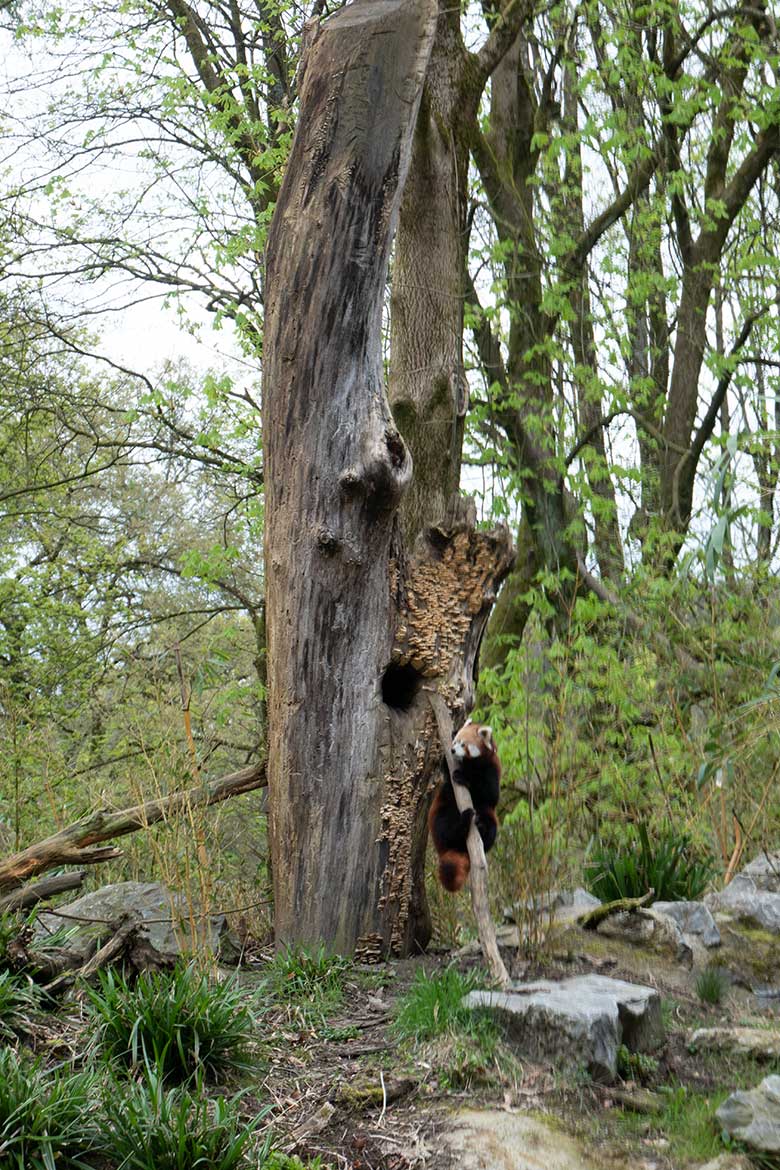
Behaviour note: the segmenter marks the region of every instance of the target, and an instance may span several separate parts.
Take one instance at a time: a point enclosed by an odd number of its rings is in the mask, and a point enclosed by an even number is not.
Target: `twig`
[[[380,1079],[383,1095],[383,1103],[381,1112],[377,1124],[377,1128],[381,1128],[386,1111],[387,1105],[387,1092],[384,1079],[383,1071],[380,1069]]]

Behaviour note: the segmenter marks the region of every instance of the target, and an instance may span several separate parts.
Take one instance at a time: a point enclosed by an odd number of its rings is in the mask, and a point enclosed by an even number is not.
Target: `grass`
[[[709,858],[695,855],[688,836],[673,829],[662,831],[651,841],[646,826],[641,824],[619,844],[609,845],[598,843],[592,850],[585,868],[585,883],[590,892],[605,902],[623,898],[641,897],[651,888],[654,892],[653,901],[676,901],[695,900],[702,894],[713,874],[713,866]]]
[[[8,971],[0,971],[0,1041],[11,1041],[18,1032],[23,1031],[31,1016],[36,1015],[40,1007],[40,993],[34,984],[26,978],[15,975]]]
[[[452,965],[442,971],[429,975],[423,970],[417,972],[410,990],[399,1001],[396,1009],[395,1028],[400,1037],[418,1042],[429,1040],[453,1030],[469,1031],[473,1028],[475,1014],[472,1009],[463,1006],[462,1000],[479,982],[476,976],[462,974]]]
[[[447,1087],[457,1088],[491,1080],[498,1065],[500,1032],[493,1018],[485,1012],[463,1006],[463,997],[485,980],[476,974],[463,975],[453,965],[431,975],[419,970],[410,989],[397,1003],[394,1030],[400,1039],[417,1043],[436,1042],[438,1066],[442,1082]]]
[[[695,985],[697,995],[702,1002],[712,1005],[719,1005],[730,987],[730,980],[726,971],[716,965],[704,969],[698,974]]]
[[[321,1018],[338,1010],[343,1001],[345,975],[351,968],[351,961],[341,956],[330,954],[321,944],[318,948],[290,947],[278,953],[269,965],[266,975],[268,988],[275,999],[302,1012],[307,1017],[316,1016]]]
[[[167,1078],[182,1081],[199,1072],[212,1081],[229,1072],[249,1070],[254,1067],[250,1052],[254,1021],[243,990],[234,982],[216,983],[190,966],[180,966],[171,973],[142,974],[133,985],[122,975],[113,971],[101,972],[97,989],[87,989],[93,1048],[110,1060],[122,1062],[134,1069],[152,1064]]]
[[[680,1085],[657,1090],[664,1100],[663,1112],[650,1121],[644,1116],[627,1111],[616,1114],[614,1118],[621,1137],[631,1140],[634,1154],[641,1138],[664,1139],[669,1143],[664,1152],[670,1165],[681,1166],[691,1163],[701,1164],[717,1157],[723,1150],[714,1113],[727,1095],[726,1091],[706,1094],[693,1091]]]
[[[220,1096],[212,1099],[206,1096],[200,1072],[194,1079],[191,1090],[187,1085],[168,1086],[166,1072],[147,1061],[137,1081],[111,1083],[105,1097],[104,1109],[111,1141],[111,1153],[121,1170],[231,1170],[243,1166],[266,1167],[270,1144],[269,1137],[260,1151],[252,1154],[251,1164],[247,1159],[258,1126],[269,1110],[260,1110],[249,1122],[240,1115],[237,1105],[240,1095],[229,1099]]]
[[[83,1161],[89,1156],[101,1152],[105,1141],[96,1119],[94,1105],[99,1084],[95,1071],[74,1072],[69,1069],[43,1070],[40,1065],[23,1060],[10,1048],[0,1049],[0,1151],[3,1170],[52,1170],[55,1165],[61,1170],[79,1170],[95,1163]]]

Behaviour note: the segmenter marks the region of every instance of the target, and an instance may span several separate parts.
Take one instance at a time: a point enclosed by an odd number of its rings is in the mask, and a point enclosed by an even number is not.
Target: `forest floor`
[[[636,1058],[616,1086],[598,1086],[583,1073],[564,1072],[520,1058],[503,1037],[486,1053],[472,1037],[451,1032],[425,1043],[400,1042],[394,1021],[398,1004],[408,995],[421,970],[432,976],[452,966],[452,956],[442,955],[346,971],[341,1001],[333,1011],[315,1010],[296,1000],[271,1008],[263,1026],[268,1065],[257,1099],[274,1101],[272,1125],[286,1136],[282,1147],[308,1161],[321,1157],[321,1165],[347,1170],[447,1170],[451,1167],[520,1170],[533,1167],[593,1170],[631,1166],[646,1170],[675,1170],[702,1165],[724,1151],[714,1114],[717,1107],[734,1088],[753,1087],[774,1068],[746,1056],[690,1053],[687,1040],[692,1029],[739,1023],[768,1028],[773,1018],[759,1014],[753,996],[733,987],[719,1005],[710,1007],[699,1000],[692,971],[626,944],[571,928],[551,939],[538,960],[522,964],[523,979],[564,977],[593,972],[655,987],[662,997],[667,1044],[651,1058]],[[561,1134],[559,1151],[532,1150],[539,1140],[534,1122],[546,1142]],[[490,1155],[485,1134],[495,1129],[498,1154]],[[459,968],[467,974],[476,960],[459,960]],[[515,1140],[518,1146],[516,1158],[506,1147]]]

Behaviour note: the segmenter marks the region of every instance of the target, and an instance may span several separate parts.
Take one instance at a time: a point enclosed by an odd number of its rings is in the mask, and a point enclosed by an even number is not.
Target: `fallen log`
[[[87,871],[82,870],[59,874],[41,880],[26,887],[18,889],[0,899],[0,914],[28,909],[42,901],[57,894],[79,888],[83,882]]]
[[[19,887],[29,878],[63,864],[92,864],[121,856],[121,851],[113,848],[90,848],[98,843],[120,837],[176,816],[195,807],[212,805],[268,784],[263,762],[178,793],[121,810],[99,810],[42,841],[36,843],[0,862],[0,891]]]

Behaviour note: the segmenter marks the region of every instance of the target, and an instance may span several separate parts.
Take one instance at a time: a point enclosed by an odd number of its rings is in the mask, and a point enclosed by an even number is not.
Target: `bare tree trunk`
[[[391,341],[389,395],[393,415],[413,456],[415,475],[402,507],[404,530],[410,543],[427,523],[441,522],[458,487],[467,391],[463,359],[463,328],[467,238],[466,219],[469,159],[468,143],[462,127],[476,112],[479,94],[465,84],[467,60],[461,42],[459,9],[441,0],[437,28],[415,132],[410,172],[403,194],[393,265],[391,300]]]
[[[265,374],[267,624],[269,655],[269,792],[277,943],[322,940],[339,950],[369,957],[425,945],[430,929],[413,856],[419,855],[426,807],[442,756],[424,686],[440,691],[456,712],[471,700],[477,647],[497,588],[512,559],[507,534],[479,534],[464,520],[428,531],[410,557],[404,546],[397,512],[412,475],[411,458],[391,416],[382,381],[381,314],[391,240],[411,152],[415,119],[436,25],[436,5],[422,0],[357,0],[311,33],[302,68],[301,111],[296,138],[269,236]]]

